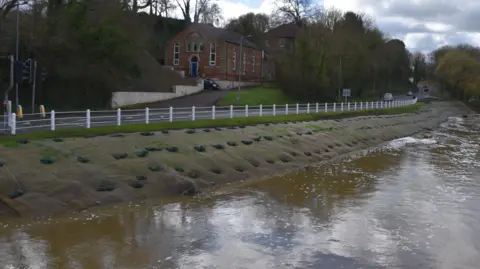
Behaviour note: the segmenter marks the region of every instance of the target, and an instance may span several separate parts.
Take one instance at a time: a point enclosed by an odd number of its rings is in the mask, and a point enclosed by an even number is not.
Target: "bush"
[[[178,172],[183,173],[185,170],[182,168],[176,167],[178,168],[174,168],[174,170]]]
[[[52,139],[54,142],[61,142],[65,141],[61,138],[56,138]]]
[[[241,142],[246,145],[251,145],[253,142],[254,141],[242,140]]]
[[[155,172],[162,171],[163,169],[163,167],[159,165],[154,165],[156,166],[149,166],[148,169],[153,172]]]
[[[88,163],[90,160],[87,158],[78,156],[77,159],[78,162],[83,163]]]
[[[151,152],[157,151],[161,151],[163,149],[160,147],[146,147],[145,150]]]
[[[211,172],[215,174],[221,174],[221,170],[217,168],[213,168],[209,170],[211,171]]]
[[[147,176],[141,175],[137,175],[136,178],[137,181],[142,181],[147,180]]]
[[[217,145],[213,145],[213,147],[220,150],[226,148],[221,144],[215,144]]]
[[[143,151],[136,152],[136,156],[139,157],[146,157],[148,155],[148,151],[147,150],[143,150]]]
[[[165,149],[169,152],[178,152],[178,147],[174,146],[169,146]]]
[[[207,149],[203,146],[202,145],[198,146],[194,146],[194,149],[199,152],[205,152],[206,150]]]
[[[234,147],[238,145],[236,142],[232,141],[228,141],[227,144],[228,145]]]
[[[187,134],[192,134],[196,132],[194,129],[192,129],[185,131]]]
[[[54,162],[54,160],[52,158],[48,157],[43,157],[45,158],[41,158],[40,161],[42,164],[53,164]]]
[[[152,136],[155,134],[152,132],[141,132],[140,134],[143,136]]]
[[[26,193],[21,189],[17,189],[15,190],[9,194],[9,198],[12,199],[14,199],[24,195]]]
[[[144,184],[138,181],[137,181],[130,183],[130,187],[131,186],[134,188],[138,188],[136,189],[141,188],[145,185]]]
[[[128,154],[126,153],[121,153],[119,154],[112,154],[112,157],[116,159],[117,160],[124,159],[128,157]]]

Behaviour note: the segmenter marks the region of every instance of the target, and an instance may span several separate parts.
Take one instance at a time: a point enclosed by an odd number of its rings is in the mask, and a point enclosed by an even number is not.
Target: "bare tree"
[[[311,0],[276,0],[277,9],[275,13],[277,18],[276,19],[281,21],[284,23],[293,22],[299,25],[302,25],[318,16],[318,15],[322,10],[322,8]]]
[[[191,0],[176,0],[178,6],[181,10],[182,14],[184,18],[187,23],[209,23],[213,24],[217,22],[223,18],[221,9],[218,4],[213,2],[210,0],[195,0],[195,3],[193,5],[194,10],[193,11],[193,20],[191,15],[192,11],[192,5]]]

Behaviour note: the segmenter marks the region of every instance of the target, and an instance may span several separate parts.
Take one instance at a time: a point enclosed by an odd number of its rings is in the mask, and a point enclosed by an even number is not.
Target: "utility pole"
[[[244,38],[248,38],[252,36],[250,35],[246,35],[248,36],[241,36],[240,43],[240,57],[238,73],[238,85],[237,100],[237,104],[241,103],[240,102],[240,98],[241,82],[241,74],[243,71],[241,70],[243,66],[242,64],[243,61],[243,42]],[[243,63],[245,66],[246,64],[247,63]]]
[[[38,62],[34,61],[33,70],[32,88],[32,114],[36,113],[35,112],[35,95],[36,87],[37,69],[37,63]]]
[[[11,56],[3,57],[0,56],[0,59],[5,58],[9,59],[10,61],[10,84],[6,91],[5,90],[4,97],[4,130],[7,131],[7,127],[10,123],[11,117],[11,108],[10,103],[8,97],[9,92],[11,91],[14,85],[14,64],[15,60],[13,55],[9,55]]]
[[[237,104],[241,103],[240,102],[240,98],[241,82],[241,73],[243,57],[243,37],[242,35],[240,42],[240,57],[238,73],[238,83],[237,100]]]
[[[17,1],[17,5],[16,24],[16,53],[15,58],[18,63],[19,60],[19,16],[20,11],[19,7],[20,5],[19,1]],[[18,82],[15,83],[16,93],[16,108],[18,109],[20,104],[19,103],[19,87]]]
[[[341,99],[342,85],[342,56],[340,56],[339,63],[339,84],[338,97],[338,101],[342,100]]]

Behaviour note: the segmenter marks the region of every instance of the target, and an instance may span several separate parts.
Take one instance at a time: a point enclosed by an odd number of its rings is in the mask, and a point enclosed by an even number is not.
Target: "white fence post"
[[[215,110],[216,112],[215,106],[212,106],[212,119],[215,119]]]
[[[333,106],[333,110],[335,113],[336,109],[336,103],[334,101]]]
[[[347,110],[350,111],[350,102],[348,102],[347,105]]]
[[[276,106],[277,105],[273,104],[273,116],[277,115],[276,114]]]
[[[325,106],[324,108],[325,112],[328,112],[328,103],[325,103],[324,107]]]
[[[169,122],[173,122],[173,107],[169,107]]]
[[[288,115],[288,104],[286,104],[285,107],[285,115]]]
[[[195,106],[192,106],[191,113],[191,120],[194,121],[195,121]]]
[[[121,124],[121,110],[119,107],[117,110],[117,126],[120,126]]]
[[[357,102],[354,102],[354,109],[356,112],[357,108]]]
[[[307,114],[310,113],[310,103],[307,103]]]
[[[16,115],[17,114],[13,113],[11,115],[11,134],[14,135],[16,134]]]
[[[365,104],[365,110],[368,110],[368,101],[366,101]]]
[[[248,105],[245,105],[245,117],[248,117],[249,112],[248,111]]]
[[[363,102],[360,102],[360,110],[363,110]]]
[[[230,105],[230,118],[233,118],[233,105]]]
[[[345,110],[344,109],[344,103],[342,101],[341,106],[341,111]]]
[[[316,103],[316,107],[315,110],[317,114],[319,111],[319,103]]]
[[[147,108],[149,107],[145,108],[145,123],[148,124],[149,124],[149,116],[150,112],[149,114],[149,108]]]
[[[262,116],[263,114],[263,105],[260,105],[259,110],[259,116]]]
[[[297,102],[296,107],[296,114],[299,114],[299,105]]]
[[[379,103],[380,102],[376,101],[376,106],[377,110],[379,107]]]
[[[380,108],[383,108],[383,101],[381,101],[380,104]]]
[[[55,112],[56,111],[52,110],[50,116],[51,127],[51,131],[55,131]]]
[[[86,112],[86,127],[87,129],[91,128],[91,113],[90,109],[87,109]]]

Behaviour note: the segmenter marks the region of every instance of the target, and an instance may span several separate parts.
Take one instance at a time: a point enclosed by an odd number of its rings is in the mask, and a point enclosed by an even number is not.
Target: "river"
[[[8,269],[27,268],[31,269],[80,268],[88,269],[193,268],[260,268],[424,268],[459,269],[480,268],[480,128],[461,118],[451,118],[438,129],[427,134],[399,139],[336,161],[332,163],[310,166],[305,169],[246,184],[225,187],[196,198],[182,198],[166,201],[149,201],[106,207],[51,219],[35,220],[6,220],[0,223],[0,268]]]

